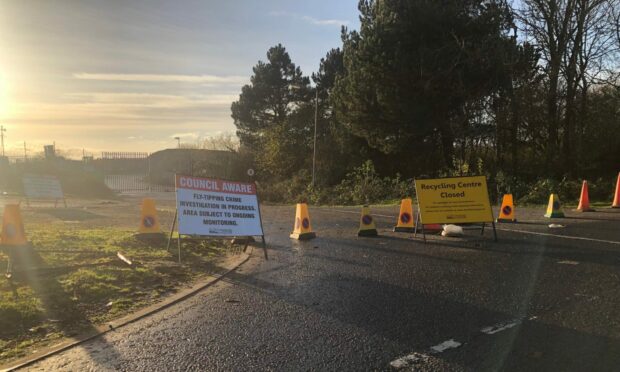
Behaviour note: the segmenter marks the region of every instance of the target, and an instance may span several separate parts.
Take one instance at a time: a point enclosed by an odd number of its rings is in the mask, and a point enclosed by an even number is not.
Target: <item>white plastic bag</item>
[[[451,224],[450,224],[446,225],[443,225],[443,230],[441,234],[442,236],[447,237],[459,237],[463,235],[463,227]]]

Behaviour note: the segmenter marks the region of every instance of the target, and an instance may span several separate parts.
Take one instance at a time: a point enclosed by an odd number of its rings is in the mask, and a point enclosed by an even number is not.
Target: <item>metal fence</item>
[[[149,153],[143,152],[102,152],[100,159],[94,160],[95,165],[100,168],[104,176],[104,181],[107,187],[117,192],[140,192],[163,191],[169,191],[167,187],[159,185],[154,185],[151,181],[151,174]]]

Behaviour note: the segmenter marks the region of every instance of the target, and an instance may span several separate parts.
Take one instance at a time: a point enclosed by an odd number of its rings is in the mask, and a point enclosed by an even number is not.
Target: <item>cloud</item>
[[[18,122],[53,121],[62,122],[73,121],[77,122],[101,119],[120,121],[197,120],[216,117],[221,120],[230,116],[230,104],[239,97],[235,95],[219,94],[195,95],[176,95],[133,93],[107,93],[96,92],[92,93],[78,93],[62,95],[63,102],[59,103],[39,102],[31,102],[16,104],[8,120]]]
[[[165,74],[129,74],[107,73],[84,73],[74,73],[72,76],[77,79],[84,80],[117,81],[155,82],[160,83],[176,82],[191,83],[233,85],[241,85],[247,83],[248,77],[238,76],[195,75]]]
[[[320,20],[313,17],[308,16],[304,16],[300,18],[309,23],[317,25],[333,25],[338,26],[345,25],[345,26],[349,24],[349,21],[336,19],[328,19]]]
[[[268,12],[268,16],[279,17],[287,17],[295,19],[299,19],[311,24],[321,26],[334,26],[348,25],[350,22],[346,20],[334,19],[319,19],[306,15],[300,15],[295,13],[284,11],[272,11]]]
[[[127,108],[152,108],[173,109],[190,108],[208,106],[222,106],[229,107],[234,100],[238,99],[238,95],[230,94],[187,95],[173,95],[161,94],[139,93],[107,93],[96,92],[92,93],[82,93],[68,94],[64,96],[69,102],[80,104],[91,104],[108,105]]]

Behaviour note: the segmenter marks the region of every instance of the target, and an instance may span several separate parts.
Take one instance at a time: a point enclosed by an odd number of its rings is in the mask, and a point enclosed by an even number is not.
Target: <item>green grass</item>
[[[212,240],[183,246],[184,264],[177,264],[177,252],[166,252],[166,241],[154,245],[135,239],[133,231],[113,228],[86,229],[51,223],[28,228],[28,237],[34,248],[36,258],[16,264],[12,281],[0,279],[0,364],[24,355],[31,349],[44,345],[60,338],[74,336],[82,332],[92,330],[94,326],[124,315],[159,300],[164,296],[175,292],[179,287],[200,277],[213,268],[213,258],[224,252],[222,241]],[[120,251],[134,263],[130,267],[115,256]],[[0,253],[0,268],[6,268],[6,256]]]

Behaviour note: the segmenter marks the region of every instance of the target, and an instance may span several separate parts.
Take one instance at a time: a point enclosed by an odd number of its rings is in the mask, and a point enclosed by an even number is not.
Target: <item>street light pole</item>
[[[317,134],[318,112],[318,104],[319,88],[317,84],[315,87],[315,106],[314,129],[313,148],[312,171],[312,176],[311,185],[313,188],[315,184],[316,162],[316,152]],[[303,89],[304,87],[296,85],[291,85],[290,88],[296,90]]]
[[[179,149],[181,148],[180,137],[174,137],[174,139],[176,139],[178,143],[178,147]]]
[[[314,89],[316,90],[315,105],[315,111],[314,130],[313,151],[313,155],[312,176],[312,187],[314,188],[315,183],[315,179],[316,157],[316,153],[317,133],[318,111],[318,86]]]

